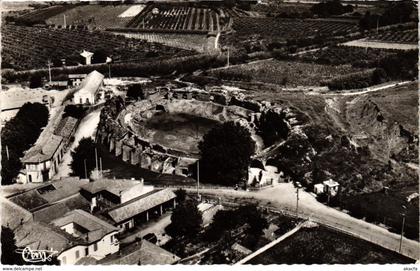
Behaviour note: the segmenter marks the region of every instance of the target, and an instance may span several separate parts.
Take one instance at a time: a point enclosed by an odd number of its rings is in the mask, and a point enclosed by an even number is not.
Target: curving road
[[[70,165],[72,160],[71,151],[75,149],[78,145],[81,139],[87,137],[93,137],[99,122],[101,107],[85,116],[81,121],[75,133],[74,137],[75,139],[68,151],[64,154],[63,159],[61,163],[58,168],[58,172],[53,179],[57,179],[62,177],[66,177],[70,175],[71,171]]]
[[[392,233],[386,229],[351,216],[333,208],[327,206],[317,201],[313,195],[300,189],[299,196],[299,204],[298,215],[307,218],[309,218],[314,221],[340,230],[352,235],[372,242],[383,247],[394,251],[399,252],[400,240],[400,235]],[[282,183],[274,187],[253,192],[239,191],[224,189],[208,189],[204,188],[200,189],[200,193],[225,196],[249,198],[253,198],[261,202],[261,204],[268,205],[277,209],[292,212],[296,212],[296,188],[290,183]],[[420,243],[403,237],[401,254],[417,260],[420,260]],[[189,189],[195,191],[195,189]]]

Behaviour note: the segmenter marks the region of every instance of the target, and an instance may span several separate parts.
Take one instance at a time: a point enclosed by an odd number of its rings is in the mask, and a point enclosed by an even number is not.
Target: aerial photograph
[[[418,271],[420,259],[419,218],[419,54],[418,1],[358,0],[187,0],[45,1],[1,0],[1,89],[0,93],[1,171],[0,204],[2,270],[28,270],[33,265],[55,271],[67,264],[76,270],[90,266],[129,265],[219,265],[268,268],[267,265],[356,265],[360,271],[372,264],[396,266],[398,271]]]

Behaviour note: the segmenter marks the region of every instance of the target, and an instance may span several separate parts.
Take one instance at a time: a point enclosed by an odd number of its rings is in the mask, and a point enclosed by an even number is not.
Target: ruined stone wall
[[[114,152],[116,156],[124,161],[155,172],[168,174],[183,175],[188,174],[190,166],[194,164],[199,157],[179,151],[170,149],[147,140],[149,131],[140,124],[151,117],[155,112],[163,110],[170,113],[187,113],[222,122],[229,121],[237,121],[249,130],[257,146],[257,153],[255,159],[266,161],[264,154],[266,151],[261,139],[255,132],[262,113],[268,110],[274,110],[277,114],[291,113],[277,105],[266,102],[260,102],[247,99],[243,97],[233,97],[228,93],[186,89],[168,91],[161,95],[160,99],[146,100],[139,101],[127,107],[120,112],[116,120],[111,118],[100,123],[97,134],[97,140],[108,147],[110,152]],[[299,132],[298,126],[289,125],[293,132]]]

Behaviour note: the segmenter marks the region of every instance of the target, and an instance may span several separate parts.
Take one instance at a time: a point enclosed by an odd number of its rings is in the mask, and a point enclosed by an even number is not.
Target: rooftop
[[[55,135],[50,135],[48,139],[44,142],[48,142],[48,144],[38,144],[31,148],[25,155],[22,160],[23,163],[39,163],[52,159],[52,158],[60,145],[63,139],[61,136]]]
[[[95,94],[99,88],[105,76],[95,70],[88,74],[81,84],[81,86],[79,90],[79,92]]]
[[[33,250],[49,250],[51,249],[59,253],[68,248],[72,246],[74,242],[78,241],[78,240],[65,232],[50,225],[44,223],[36,222],[29,222],[31,223],[26,223],[18,227],[15,231],[16,247],[29,247]]]
[[[98,264],[109,265],[138,265],[136,264],[145,265],[159,265],[172,264],[178,261],[180,258],[174,254],[150,242],[145,240],[141,240],[141,242],[131,245],[125,249],[121,250],[120,253],[113,254],[99,261],[98,260]]]
[[[121,192],[129,189],[141,183],[142,182],[138,180],[122,179],[99,179],[84,185],[81,188],[91,193],[91,194],[95,194],[101,191],[107,191],[117,196],[119,196]]]
[[[153,208],[170,200],[176,198],[176,196],[172,190],[168,189],[164,189],[160,190],[154,190],[139,197],[133,199],[123,204],[113,208],[108,211],[108,215],[117,223],[128,219]]]
[[[89,182],[87,179],[70,178],[66,178],[58,181],[54,181],[46,183],[45,184],[8,197],[9,200],[23,208],[27,210],[32,211],[40,208],[47,205],[74,195],[78,194],[81,187]]]
[[[71,117],[68,117],[61,119],[60,123],[59,123],[54,132],[55,135],[61,136],[64,138],[70,138],[70,137],[75,129],[77,125],[78,119]]]
[[[93,242],[97,241],[101,239],[106,235],[119,229],[110,224],[96,217],[85,211],[78,209],[66,213],[63,217],[53,220],[51,223],[56,226],[59,227],[74,223],[82,227],[88,231],[87,233],[80,236],[84,238],[88,242]]]

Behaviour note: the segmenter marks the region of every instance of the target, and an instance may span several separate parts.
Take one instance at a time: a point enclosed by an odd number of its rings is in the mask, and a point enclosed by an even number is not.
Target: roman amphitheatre
[[[110,151],[114,151],[116,156],[121,155],[123,160],[147,169],[161,173],[180,175],[189,175],[192,166],[200,158],[199,154],[198,145],[204,134],[217,125],[229,121],[238,122],[249,130],[256,145],[256,151],[254,157],[255,163],[265,165],[270,155],[270,151],[280,144],[282,140],[270,145],[265,145],[259,130],[261,114],[270,111],[275,114],[292,118],[292,115],[287,108],[282,108],[277,104],[245,98],[240,92],[221,89],[215,89],[207,91],[189,87],[177,89],[168,89],[162,88],[151,97],[132,103],[119,113],[117,119],[108,118],[99,133],[100,140],[108,145]],[[298,132],[298,126],[292,126],[289,122],[285,121],[292,132]]]

